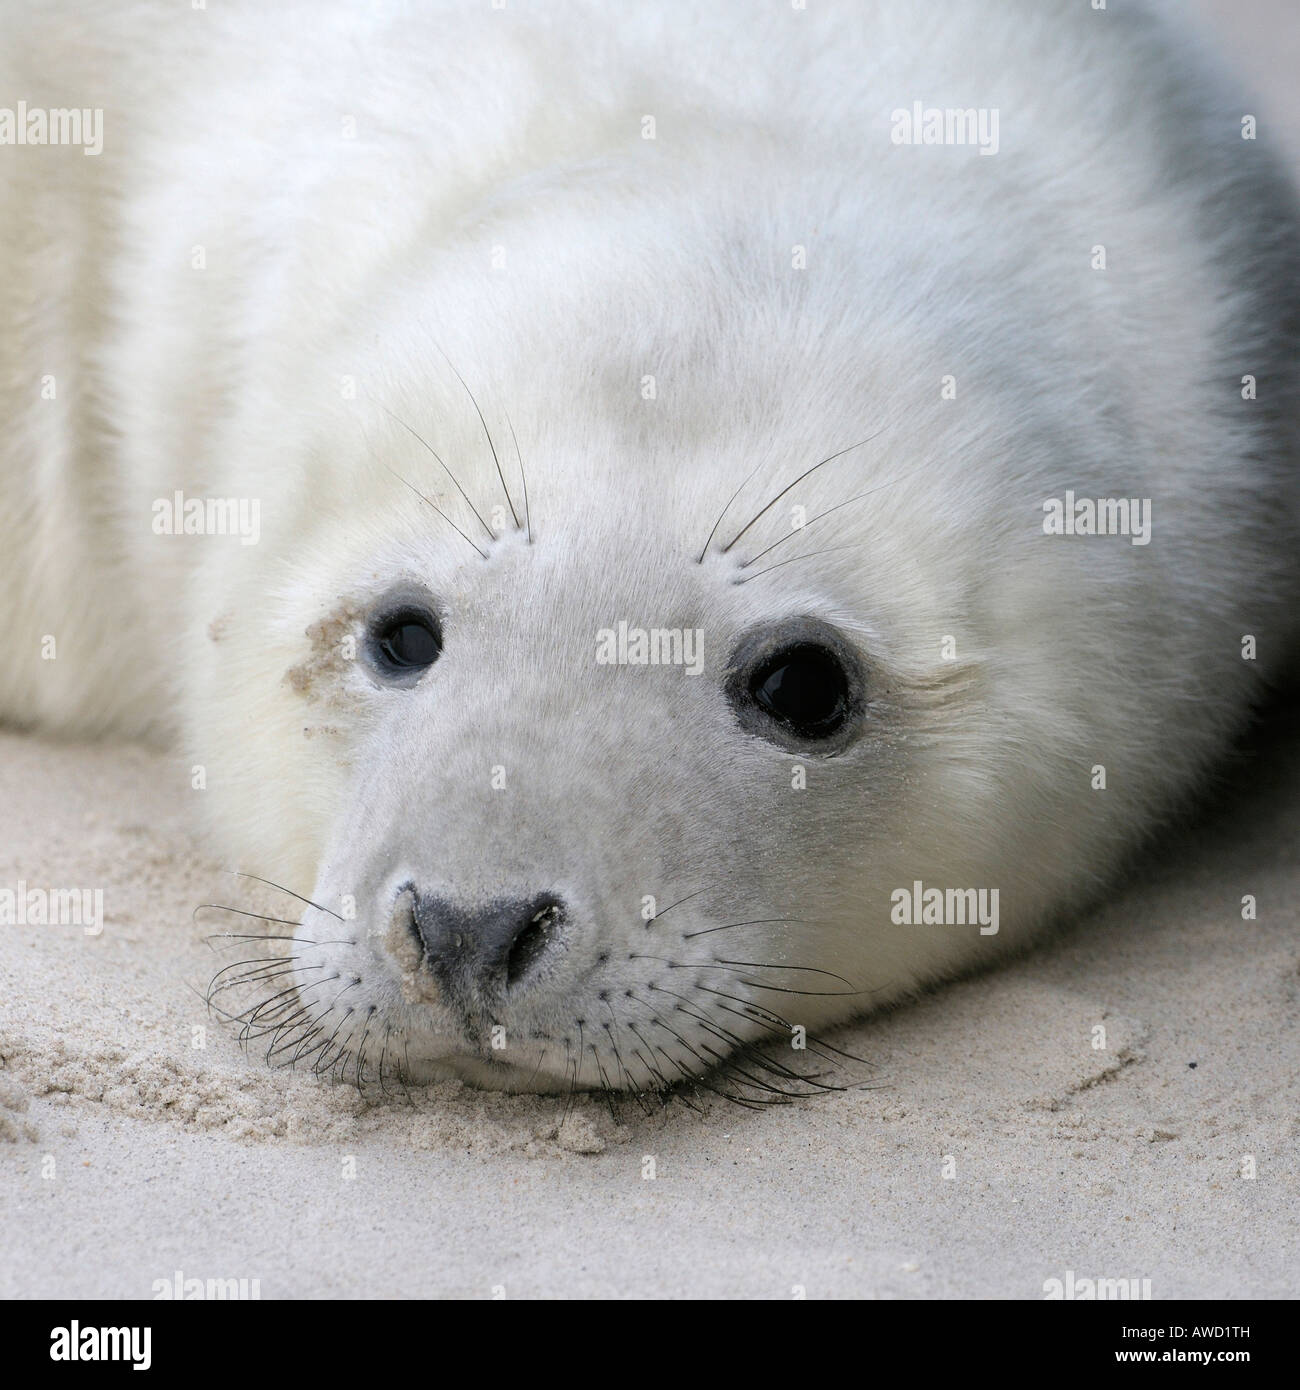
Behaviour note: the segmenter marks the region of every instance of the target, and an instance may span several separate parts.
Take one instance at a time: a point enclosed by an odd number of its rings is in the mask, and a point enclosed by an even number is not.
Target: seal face
[[[104,105],[102,151],[46,150],[0,168],[0,319],[0,472],[18,505],[0,513],[4,633],[0,717],[68,733],[151,734],[177,746],[218,855],[303,897],[286,976],[240,1018],[273,1059],[356,1079],[457,1075],[489,1087],[659,1089],[698,1076],[751,1101],[785,1090],[809,1035],[1021,946],[1044,923],[1093,901],[1150,827],[1201,783],[1283,664],[1300,610],[1295,460],[1300,408],[1300,243],[1294,200],[1263,140],[1242,139],[1241,103],[1141,4],[1105,12],[1035,0],[768,8],[729,2],[668,21],[650,4],[611,16],[594,2],[544,17],[448,2],[321,25],[317,6],[222,4],[196,47],[187,15],[105,14],[103,43],[70,45],[57,0],[0,59],[6,89],[53,71]]]

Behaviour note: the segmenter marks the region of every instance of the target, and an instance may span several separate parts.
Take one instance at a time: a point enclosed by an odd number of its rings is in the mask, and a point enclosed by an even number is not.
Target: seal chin
[[[413,1054],[408,1059],[405,1076],[416,1084],[434,1084],[452,1079],[480,1089],[522,1093],[560,1092],[570,1085],[564,1078],[547,1073],[540,1065],[542,1058],[532,1065],[520,1065],[493,1060],[469,1054],[452,1054],[436,1057],[423,1057]]]

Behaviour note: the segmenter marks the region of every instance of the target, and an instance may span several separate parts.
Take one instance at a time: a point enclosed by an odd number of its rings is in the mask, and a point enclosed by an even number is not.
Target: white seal
[[[1296,211],[1252,108],[1143,5],[987,3],[663,6],[428,4],[388,13],[316,4],[102,12],[60,2],[16,11],[0,69],[0,245],[2,718],[75,736],[105,732],[171,740],[219,856],[302,894],[291,994],[277,988],[245,1023],[276,1059],[363,1079],[394,1070],[513,1087],[659,1088],[708,1073],[742,1100],[782,1090],[798,1055],[769,1051],[1018,947],[1052,918],[1094,900],[1141,837],[1201,784],[1282,664],[1298,609],[1295,447],[1300,279]]]

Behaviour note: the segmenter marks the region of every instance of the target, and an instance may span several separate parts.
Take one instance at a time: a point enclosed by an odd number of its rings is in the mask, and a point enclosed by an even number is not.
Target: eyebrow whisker
[[[502,487],[509,505],[516,529],[519,529],[520,522],[511,497],[491,434],[476,398],[464,378],[440,346],[438,351],[465,391],[474,407],[484,431]]]
[[[386,407],[380,404],[380,408],[392,419],[415,438],[435,459],[444,470],[448,477],[464,499],[471,510],[485,530],[489,540],[495,539],[494,534],[460,483],[441,456],[433,448],[424,437]],[[419,495],[423,497],[416,489],[412,488]],[[427,502],[429,499],[424,498]]]
[[[526,478],[522,456],[512,422],[507,413],[506,419],[517,456],[523,492],[525,511],[525,520],[528,544],[532,543],[531,517]]]
[[[824,458],[801,474],[774,497],[741,528],[727,545],[722,547],[721,553],[727,554],[752,526],[795,487],[823,466],[874,440],[883,432],[883,428],[873,434]]]

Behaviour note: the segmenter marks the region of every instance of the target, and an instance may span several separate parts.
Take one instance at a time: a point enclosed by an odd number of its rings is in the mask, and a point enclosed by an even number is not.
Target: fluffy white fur
[[[116,6],[8,3],[0,103],[104,108],[104,149],[0,148],[0,477],[0,718],[76,736],[109,732],[171,739],[218,853],[356,921],[306,911],[300,955],[326,1063],[403,1055],[417,1074],[449,1068],[486,1084],[663,1085],[729,1048],[880,1005],[1024,941],[1036,926],[1098,893],[1133,843],[1210,769],[1283,656],[1296,614],[1296,222],[1263,139],[1241,139],[1242,102],[1141,5],[1032,0],[778,4],[527,4]],[[495,1054],[404,972],[388,930],[394,884],[436,884],[466,903],[560,890],[571,907],[564,951],[540,985],[502,1013],[509,1049]],[[743,730],[721,692],[729,655],[744,632],[794,614],[822,617],[857,645],[870,676],[866,730],[841,757],[795,756]],[[347,648],[382,595],[408,583],[426,587],[444,615],[445,654],[413,691],[379,686]],[[706,673],[596,665],[596,631],[618,624],[704,629]],[[1042,502],[1065,493],[1152,499],[1153,539],[1045,537]],[[915,882],[1000,890],[1000,932],[892,924],[891,891]],[[151,507],[175,492],[259,499],[261,540],[153,534]],[[1000,151],[894,145],[890,113],[913,104],[999,110]],[[519,518],[526,476],[533,542],[515,528],[482,427],[452,364],[478,397]],[[725,541],[804,469],[871,436],[802,483],[724,554]],[[811,518],[853,498],[747,571],[740,566],[789,531],[795,503]],[[499,537],[492,542],[415,431],[438,451]],[[664,906],[697,893],[660,922],[641,920],[644,895]]]

